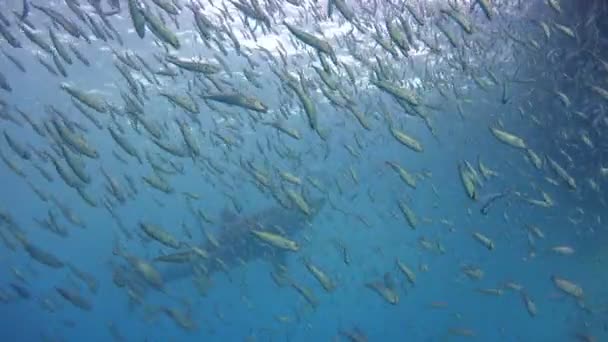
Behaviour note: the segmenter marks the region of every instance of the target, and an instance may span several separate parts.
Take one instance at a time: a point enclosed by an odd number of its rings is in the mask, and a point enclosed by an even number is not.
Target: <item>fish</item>
[[[8,27],[1,23],[0,24],[0,36],[1,36],[14,48],[21,48],[22,46],[21,41],[18,40],[8,28]]]
[[[161,21],[159,17],[152,13],[151,9],[148,7],[143,9],[139,8],[139,12],[145,19],[146,27],[160,40],[168,44],[176,50],[180,49],[181,44],[176,34],[172,31]],[[138,20],[136,27],[143,25]],[[137,13],[137,10],[133,12],[133,13]],[[133,19],[135,24],[136,19]]]
[[[301,296],[313,307],[311,308],[316,308],[319,304],[319,302],[317,298],[312,290],[305,286],[297,283],[295,281],[291,281],[291,285],[300,295]]]
[[[548,156],[546,156],[547,161],[550,166],[554,171],[568,186],[571,190],[576,190],[577,188],[576,180],[559,164],[554,160]]]
[[[244,95],[237,93],[233,93],[229,94],[216,94],[204,95],[203,98],[207,100],[210,100],[226,104],[256,111],[256,112],[265,113],[268,111],[268,107],[258,99],[254,97]]]
[[[575,253],[575,249],[569,246],[561,245],[563,246],[555,246],[550,249],[553,253],[560,255],[571,255]]]
[[[584,293],[583,289],[578,285],[567,279],[552,275],[551,278],[556,287],[565,293],[578,299],[580,299],[583,297]]]
[[[30,160],[32,155],[32,153],[19,141],[12,136],[5,130],[3,130],[3,134],[6,141],[8,145],[14,153],[20,157],[25,160]]]
[[[493,17],[493,14],[491,5],[490,0],[476,0],[476,2],[482,9],[487,19],[491,21]]]
[[[495,248],[495,244],[494,243],[491,239],[484,235],[478,232],[475,232],[472,234],[474,238],[489,250],[493,250]]]
[[[15,237],[22,243],[23,247],[32,259],[42,264],[55,269],[60,269],[64,267],[65,263],[52,253],[47,251],[36,245],[28,241],[26,237],[22,234],[19,234]]]
[[[20,22],[19,26],[24,34],[30,41],[41,49],[45,52],[52,55],[54,51],[50,44],[44,39],[40,33],[32,29],[26,25]],[[6,39],[10,42],[9,38]]]
[[[460,12],[453,8],[451,9],[447,9],[443,8],[439,10],[441,11],[440,12],[446,15],[459,25],[462,29],[464,31],[468,34],[472,34],[473,32],[473,28],[471,22],[461,13]]]
[[[306,267],[309,271],[317,280],[321,285],[327,292],[331,292],[335,290],[336,286],[335,282],[322,270],[314,264],[313,265],[309,259],[304,261]]]
[[[396,85],[384,80],[372,80],[372,83],[382,90],[393,96],[395,99],[402,100],[413,106],[418,106],[422,103],[418,95],[411,91],[403,87]]]
[[[394,138],[403,145],[407,147],[416,152],[423,152],[424,149],[423,146],[417,139],[410,136],[398,129],[391,126],[390,130]]]
[[[267,231],[257,230],[252,230],[251,233],[262,241],[274,247],[295,252],[299,250],[299,245],[295,242],[277,234],[271,233]]]
[[[85,311],[92,311],[92,304],[86,299],[76,291],[62,287],[55,287],[56,291],[65,299],[73,305],[78,308]]]
[[[601,334],[601,262],[607,200],[602,188],[608,177],[605,135],[608,132],[607,6],[600,0],[5,0],[0,8],[0,166],[5,187],[0,199],[0,241],[8,279],[0,283],[0,301],[29,314],[31,303],[51,312],[79,309],[82,319],[98,300],[92,296],[102,288],[148,325],[118,320],[119,315],[95,326],[103,330],[97,335],[123,341],[119,330],[141,326],[143,341],[171,324],[202,339],[225,338],[244,311],[287,301],[270,316],[274,323],[252,326],[244,340],[305,339],[306,330],[319,329],[316,308],[338,307],[343,319],[322,327],[324,339],[368,341],[367,335],[355,326],[370,325],[343,303],[354,294],[359,311],[402,314],[431,304],[431,308],[446,310],[444,322],[428,331],[405,331],[396,340],[447,340],[485,336],[485,330],[500,330],[498,339],[539,340],[532,329],[484,329],[471,320],[501,301],[519,300],[516,314],[551,324],[552,336],[592,340],[591,334]],[[53,335],[80,324],[80,319],[56,317]],[[454,302],[453,295],[478,296],[475,307]],[[545,303],[551,290],[578,303],[561,300]],[[208,291],[216,283],[229,290],[217,298]],[[105,269],[110,267],[115,288],[107,288]],[[18,315],[3,317],[9,326],[18,322]],[[424,315],[409,315],[415,328]],[[249,272],[266,271],[267,280]],[[566,277],[551,276],[552,266]],[[248,298],[267,291],[268,298]],[[110,256],[107,239],[115,238]],[[238,292],[236,301],[222,299]],[[322,169],[330,177],[312,175]]]
[[[370,282],[365,284],[366,287],[374,291],[380,296],[387,302],[392,305],[397,305],[400,299],[398,295],[393,288],[382,282],[378,281],[376,282]]]
[[[182,242],[178,241],[170,232],[159,226],[155,224],[140,222],[139,225],[143,232],[149,237],[157,241],[163,245],[174,249],[178,249],[182,247]]]
[[[143,10],[139,1],[140,0],[128,0],[128,6],[129,12],[133,25],[138,36],[143,39],[145,37],[146,27],[145,22],[146,24],[146,19],[144,15]]]
[[[475,184],[474,177],[470,171],[465,167],[465,163],[459,163],[458,168],[461,182],[463,186],[468,197],[474,201],[478,201],[478,191]]]
[[[219,73],[221,70],[220,66],[214,64],[192,59],[181,58],[173,55],[169,55],[164,59],[168,62],[184,70],[200,73],[206,75],[211,75]]]
[[[105,113],[108,111],[108,107],[105,101],[101,98],[91,93],[77,88],[67,83],[62,83],[60,86],[62,90],[66,91],[72,97],[88,107],[100,113]]]
[[[505,144],[516,148],[525,149],[527,148],[525,141],[521,138],[511,133],[495,127],[490,127],[491,132],[496,138],[496,139]]]
[[[27,71],[24,64],[15,56],[11,54],[10,54],[3,49],[0,49],[3,55],[13,63],[20,71],[25,73]],[[7,87],[8,81],[4,80],[0,80],[3,84],[1,85],[3,89],[8,90]],[[4,76],[0,76],[1,77],[6,77]]]
[[[267,260],[276,265],[284,264],[288,251],[274,248],[269,248],[267,244],[260,242],[253,232],[260,230],[255,227],[280,227],[283,238],[297,240],[299,235],[309,223],[314,221],[324,207],[326,200],[321,198],[311,201],[311,215],[307,215],[296,209],[288,209],[281,207],[271,207],[246,215],[239,217],[225,210],[222,215],[223,220],[219,223],[220,233],[217,237],[215,243],[208,241],[198,246],[207,252],[207,258],[200,260],[208,276],[222,270],[222,266],[212,260],[221,260],[228,269],[239,267],[243,263],[249,263],[259,259]],[[191,263],[168,264],[158,265],[162,278],[167,283],[194,276],[197,266]]]
[[[397,258],[396,263],[398,267],[402,272],[410,283],[411,285],[415,285],[416,281],[416,275],[412,269],[410,268],[403,262]]]
[[[50,7],[43,6],[32,4],[31,6],[36,9],[42,12],[52,19],[54,23],[58,24],[60,26],[68,33],[73,37],[77,39],[83,35],[82,30],[72,21],[64,16],[61,12],[57,11]]]
[[[49,30],[49,35],[51,39],[53,46],[57,52],[57,53],[66,63],[70,65],[73,64],[73,61],[67,50],[65,46],[58,37],[54,30],[53,29],[49,27],[48,32]]]
[[[411,229],[415,229],[418,225],[418,219],[416,215],[412,209],[402,200],[398,200],[398,205],[403,215]]]
[[[497,193],[487,196],[487,199],[485,199],[480,211],[483,215],[488,215],[489,210],[492,205],[497,201],[510,195],[512,193],[509,191],[505,191],[503,192]]]
[[[417,183],[416,179],[413,174],[412,174],[402,167],[395,162],[389,161],[384,162],[391,167],[394,171],[398,173],[401,179],[409,186],[415,189]]]
[[[318,37],[284,21],[283,23],[291,33],[298,39],[304,43],[328,55],[337,66],[338,62],[337,56],[335,52],[330,43],[329,43],[323,39]]]
[[[181,328],[187,331],[193,331],[197,330],[197,326],[195,322],[192,318],[178,310],[173,308],[162,308],[161,310],[170,318]]]

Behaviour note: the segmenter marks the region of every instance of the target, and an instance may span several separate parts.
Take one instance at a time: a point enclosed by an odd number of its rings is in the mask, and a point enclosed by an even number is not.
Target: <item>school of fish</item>
[[[146,338],[155,341],[155,323],[167,320],[190,335],[233,328],[207,322],[212,314],[220,323],[231,319],[220,299],[206,306],[224,278],[235,285],[234,294],[243,310],[277,305],[276,325],[288,329],[316,330],[311,321],[325,309],[344,305],[344,294],[379,304],[374,314],[394,317],[395,308],[412,308],[407,316],[395,319],[413,330],[421,311],[439,315],[445,324],[412,334],[411,340],[486,340],[483,323],[465,317],[473,305],[489,309],[499,301],[530,326],[545,319],[552,322],[562,341],[608,341],[608,308],[602,284],[608,283],[605,218],[608,167],[605,163],[608,89],[608,3],[597,0],[507,0],[13,0],[0,3],[0,172],[5,190],[0,197],[0,256],[8,277],[0,280],[0,301],[4,306],[28,302],[47,314],[76,310],[62,326],[73,326],[103,305],[99,293],[113,287],[115,301],[129,306],[129,314],[147,323]],[[365,341],[381,339],[383,331],[367,332],[364,324],[347,318],[324,337],[333,341]],[[258,261],[267,261],[265,289],[286,300],[260,301],[244,273]],[[277,327],[252,326],[239,337],[244,341],[309,340],[271,332]],[[95,324],[113,341],[127,341],[129,323],[112,317]],[[506,320],[493,328],[500,340],[529,341]],[[41,330],[40,340],[63,341],[61,330]],[[464,305],[457,297],[472,298]]]

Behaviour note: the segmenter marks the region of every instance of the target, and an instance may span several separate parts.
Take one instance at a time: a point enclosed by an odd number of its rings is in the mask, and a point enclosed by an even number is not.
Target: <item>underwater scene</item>
[[[455,341],[608,342],[608,159],[608,116],[608,0],[1,0],[0,15],[0,341]]]

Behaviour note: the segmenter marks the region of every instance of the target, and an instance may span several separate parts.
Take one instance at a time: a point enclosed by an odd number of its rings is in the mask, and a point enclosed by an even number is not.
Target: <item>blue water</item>
[[[14,91],[0,93],[13,116],[17,107],[37,121],[47,117],[43,106],[51,104],[88,129],[86,139],[99,151],[100,159],[84,159],[93,182],[85,189],[100,202],[108,193],[101,166],[128,190],[123,174],[133,177],[139,193],[114,210],[134,238],[128,240],[104,207],[91,208],[57,176],[52,165],[32,156],[33,161],[20,160],[2,138],[1,151],[24,170],[24,179],[0,163],[0,206],[26,234],[29,241],[95,276],[101,286],[94,294],[66,268],[52,269],[32,260],[14,238],[15,250],[0,244],[0,289],[9,296],[0,305],[0,341],[113,341],[108,324],[113,324],[126,341],[347,341],[344,332],[361,331],[369,341],[578,341],[584,335],[607,341],[605,206],[597,202],[605,194],[592,191],[585,180],[591,177],[605,187],[604,181],[596,176],[598,163],[583,153],[568,151],[578,159],[571,165],[559,151],[568,145],[556,145],[554,132],[579,128],[558,127],[559,120],[538,127],[528,115],[550,118],[559,106],[558,101],[514,102],[529,91],[526,84],[512,85],[513,103],[500,104],[500,86],[483,92],[470,80],[458,79],[467,89],[463,121],[454,102],[429,91],[423,98],[440,108],[431,112],[437,137],[433,137],[420,119],[407,116],[389,97],[371,86],[358,89],[359,109],[366,109],[372,130],[364,130],[349,112],[335,108],[314,94],[321,128],[329,133],[325,143],[310,128],[295,96],[276,87],[277,78],[264,66],[258,70],[268,82],[261,90],[249,85],[237,75],[224,78],[277,111],[280,98],[290,98],[292,116],[286,122],[304,135],[297,141],[249,119],[244,110],[224,106],[238,124],[233,127],[198,99],[200,127],[158,94],[158,86],[148,86],[145,116],[169,128],[163,128],[166,140],[179,143],[182,139],[174,119],[187,120],[196,134],[203,155],[227,171],[221,176],[201,170],[201,161],[170,156],[154,145],[146,133],[137,133],[124,116],[117,118],[140,153],[160,154],[184,167],[184,173],[166,176],[175,191],[168,195],[147,186],[140,177],[153,174],[150,166],[126,155],[111,139],[107,129],[99,130],[74,108],[69,97],[58,85],[65,80],[80,89],[93,90],[112,104],[123,106],[118,91],[129,91],[112,63],[110,46],[120,51],[131,49],[152,64],[152,53],[161,53],[149,34],[142,41],[135,33],[125,8],[120,16],[109,19],[124,39],[124,48],[113,42],[77,42],[78,48],[93,62],[90,68],[75,60],[66,79],[50,75],[35,59],[34,46],[18,33],[26,48],[13,50],[3,40],[2,47],[21,60],[28,70],[22,73],[3,58],[0,67]],[[222,233],[221,210],[233,207],[231,196],[243,207],[243,217],[270,207],[280,207],[267,192],[260,191],[251,175],[239,164],[242,159],[271,172],[273,180],[280,181],[276,169],[317,177],[325,184],[327,195],[305,184],[304,196],[328,196],[340,211],[327,204],[295,239],[303,248],[284,259],[291,279],[313,291],[319,302],[315,309],[292,287],[278,287],[269,276],[274,267],[263,259],[211,275],[211,288],[202,296],[189,278],[166,284],[165,293],[148,290],[141,304],[132,304],[124,288],[117,287],[111,278],[115,266],[128,264],[112,253],[116,242],[131,254],[147,260],[170,250],[153,241],[142,241],[139,221],[154,222],[184,240],[183,223],[193,232],[193,241],[206,241],[197,218],[192,215],[182,191],[197,193],[201,199],[190,201],[218,223],[202,225],[218,237]],[[457,168],[464,159],[477,167],[478,159],[499,174],[478,187],[481,197],[511,189],[541,200],[541,189],[556,202],[550,209],[533,206],[513,196],[497,201],[485,216],[480,213],[482,202],[467,198]],[[500,121],[505,129],[522,137],[543,159],[546,155],[564,165],[577,180],[578,190],[572,191],[562,182],[553,186],[544,177],[559,178],[547,165],[539,171],[526,161],[524,152],[501,143],[488,130]],[[422,154],[412,151],[392,138],[377,102],[385,102],[399,128],[420,140],[424,147]],[[37,136],[25,121],[22,127],[8,121],[0,122],[1,128],[32,149],[51,151],[50,142]],[[83,229],[69,223],[52,201],[45,203],[33,193],[29,181],[70,208],[87,226]],[[392,306],[365,284],[383,281],[387,272],[394,281],[400,301]],[[183,45],[179,55],[211,57],[208,49],[194,39],[195,30],[179,34]],[[58,295],[55,286],[75,289],[93,305],[91,312],[81,311]],[[44,219],[50,208],[70,234],[65,239],[40,228],[35,219]],[[556,288],[551,276],[566,278],[584,288],[585,296],[580,302]],[[328,293],[306,268],[303,259],[309,259],[334,280],[338,288]],[[194,331],[186,331],[158,309],[171,307],[188,314],[196,324]],[[385,162],[394,161],[419,177],[416,189],[409,188]],[[186,73],[173,80],[162,77],[165,90],[185,92],[190,75]],[[399,210],[398,201],[405,201],[418,217],[417,229],[411,229]],[[408,264],[418,277],[412,286],[396,265],[396,258]],[[471,280],[461,271],[466,264],[484,270],[482,280]],[[471,236],[478,231],[494,240],[495,248],[489,251]],[[240,141],[233,149],[221,144],[212,132],[226,134]],[[575,249],[574,256],[555,255],[549,248],[564,244]],[[280,157],[276,148],[289,148],[299,154],[300,162]],[[539,310],[536,316],[529,315],[521,293],[532,299]],[[31,20],[45,29],[49,18],[33,10]],[[21,299],[11,287],[11,283],[26,287],[32,297]],[[357,159],[343,145],[357,146],[355,135],[364,143]],[[54,182],[47,182],[34,167],[35,162],[54,175]],[[184,8],[182,32],[191,29],[191,13]],[[5,15],[22,4],[11,0],[0,7]],[[421,238],[440,245],[443,251],[423,249]],[[113,124],[109,114],[94,113],[105,127]],[[234,70],[246,67],[244,60],[231,53]],[[526,226],[539,226],[545,238],[534,236]],[[509,281],[523,286],[522,293],[504,287]],[[488,289],[503,289],[501,297],[478,291]],[[515,64],[504,63],[500,72],[513,73]],[[114,149],[129,162],[126,166],[111,155]],[[43,300],[50,300],[56,308],[52,312],[42,307]],[[351,261],[346,264],[339,244],[346,247]],[[525,105],[527,116],[520,116],[516,107]],[[23,273],[25,281],[16,278],[13,267]],[[63,3],[55,5],[73,17]],[[314,78],[315,72],[308,70],[305,77]],[[458,332],[471,332],[472,336],[459,336]],[[356,172],[357,182],[351,177],[351,169]],[[357,73],[363,80],[368,71]]]

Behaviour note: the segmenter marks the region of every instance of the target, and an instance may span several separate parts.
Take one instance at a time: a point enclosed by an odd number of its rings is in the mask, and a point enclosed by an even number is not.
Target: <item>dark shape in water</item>
[[[29,14],[30,10],[30,8],[28,0],[23,0],[23,7],[22,12],[19,18],[23,21],[24,20],[26,19]]]
[[[91,311],[92,306],[88,300],[87,300],[75,291],[59,287],[56,287],[57,292],[65,299],[71,303],[76,307],[83,310],[87,311]]]
[[[199,268],[203,268],[208,276],[220,270],[227,271],[258,259],[270,260],[276,266],[284,263],[286,252],[271,248],[259,242],[250,232],[261,227],[268,229],[278,226],[281,230],[281,235],[289,239],[294,239],[295,235],[304,230],[307,225],[321,210],[325,203],[325,199],[318,199],[311,202],[312,215],[307,216],[295,208],[287,209],[280,207],[274,207],[263,210],[246,217],[234,217],[227,219],[229,215],[223,215],[226,220],[222,223],[221,233],[216,241],[207,241],[202,248],[210,254],[198,265],[191,263],[175,263],[162,265],[159,269],[166,283],[195,275]]]
[[[35,260],[43,264],[52,268],[62,268],[65,264],[54,255],[50,253],[45,251],[38,247],[28,242],[24,242],[24,248],[29,255]]]
[[[101,0],[90,0],[88,1],[91,5],[100,16],[111,16],[120,13],[121,9],[119,0],[108,0],[108,3],[111,8],[111,10],[104,12],[102,8]]]
[[[489,197],[484,203],[480,210],[480,211],[483,215],[487,215],[492,204],[496,202],[498,200],[507,196],[511,194],[511,192],[509,191],[505,191],[505,192],[493,194],[489,196]]]
[[[24,287],[20,285],[14,283],[10,283],[10,285],[17,294],[23,299],[29,299],[31,296],[29,291]]]

